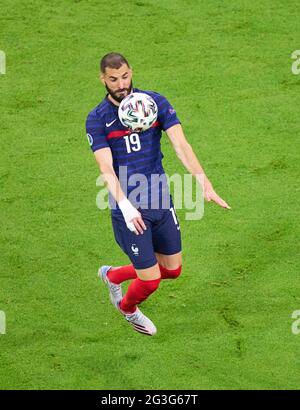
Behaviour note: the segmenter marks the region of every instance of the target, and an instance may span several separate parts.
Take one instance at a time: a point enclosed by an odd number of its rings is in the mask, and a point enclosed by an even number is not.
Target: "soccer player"
[[[135,187],[127,184],[129,178],[137,174],[144,174],[151,187],[151,175],[164,176],[160,143],[162,131],[165,131],[178,157],[188,171],[197,179],[203,190],[204,199],[211,201],[226,209],[231,207],[217,195],[186,138],[175,111],[166,98],[156,92],[140,90],[132,87],[132,70],[126,58],[118,53],[109,53],[103,57],[100,63],[100,79],[107,91],[105,99],[89,113],[86,123],[86,129],[89,142],[112,199],[116,201],[117,207],[111,211],[113,229],[116,241],[129,258],[132,264],[118,267],[102,266],[99,270],[99,276],[108,287],[111,301],[136,331],[146,335],[155,335],[156,328],[152,321],[142,313],[138,306],[159,288],[161,280],[177,278],[181,274],[182,262],[180,228],[171,198],[168,210],[161,205],[163,197],[170,196],[167,185],[159,183],[153,187],[158,201],[153,200],[153,191],[147,186],[140,196],[138,206],[129,201],[128,196]],[[143,132],[132,132],[122,125],[118,117],[118,107],[123,99],[133,92],[142,92],[151,96],[156,102],[158,109],[158,118],[151,128]],[[122,294],[121,283],[128,280],[132,280],[125,295]],[[127,167],[125,186],[125,190],[120,171],[121,167]],[[143,206],[146,201],[148,206]]]

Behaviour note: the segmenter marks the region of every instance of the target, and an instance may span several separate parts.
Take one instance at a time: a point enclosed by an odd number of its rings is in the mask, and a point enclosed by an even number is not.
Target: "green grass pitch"
[[[292,333],[292,312],[300,309],[299,287],[299,139],[300,127],[299,104],[300,77],[291,73],[292,51],[300,49],[298,1],[294,0],[213,2],[192,0],[80,1],[0,0],[0,48],[7,56],[6,75],[0,75],[0,114],[1,120],[0,161],[0,309],[6,313],[6,335],[0,335],[0,389],[299,389],[300,355],[300,336]],[[100,264],[120,265],[129,262],[114,240],[108,211],[98,211],[95,202],[97,192],[96,179],[99,173],[85,136],[85,116],[105,95],[98,81],[98,63],[101,56],[110,51],[118,51],[127,56],[134,69],[134,86],[165,94],[177,110],[186,134],[216,190],[233,208],[228,212],[212,204],[206,204],[203,220],[185,221],[185,210],[178,211],[182,231],[184,268],[180,279],[162,283],[159,290],[143,306],[143,311],[152,318],[158,329],[157,337],[149,338],[134,332],[109,303],[106,289],[97,281],[96,272]],[[167,174],[184,171],[164,135],[163,139],[164,165]]]

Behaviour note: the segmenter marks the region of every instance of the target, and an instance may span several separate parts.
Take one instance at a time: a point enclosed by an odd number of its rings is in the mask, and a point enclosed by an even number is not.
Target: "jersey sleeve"
[[[89,144],[93,152],[103,148],[109,147],[109,145],[106,139],[105,129],[104,122],[92,112],[88,116],[86,122],[86,131]]]
[[[166,131],[166,130],[174,125],[179,124],[181,123],[177,116],[175,109],[172,106],[166,98],[160,95],[160,99],[158,107],[158,119],[160,123],[163,130]]]

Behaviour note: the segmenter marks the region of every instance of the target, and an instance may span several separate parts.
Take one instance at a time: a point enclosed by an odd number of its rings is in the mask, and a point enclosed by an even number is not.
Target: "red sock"
[[[162,265],[159,265],[160,270],[161,274],[161,278],[164,279],[175,279],[180,275],[182,268],[182,266],[180,266],[176,269],[172,270],[164,268]]]
[[[132,313],[136,310],[136,306],[146,299],[158,288],[160,283],[160,279],[150,280],[146,281],[136,278],[129,286],[127,292],[123,298],[120,304],[121,310],[127,313]]]
[[[113,268],[108,271],[107,275],[110,281],[115,284],[119,284],[127,280],[134,279],[137,277],[136,272],[133,266],[134,265],[128,265],[126,266],[122,266],[117,268]]]

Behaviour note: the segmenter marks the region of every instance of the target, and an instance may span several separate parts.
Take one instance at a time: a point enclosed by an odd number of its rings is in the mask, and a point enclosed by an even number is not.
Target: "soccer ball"
[[[144,93],[135,92],[130,94],[122,100],[118,110],[118,115],[121,122],[124,126],[129,128],[133,131],[145,131],[151,127],[157,118],[158,109],[156,104],[152,97]]]

